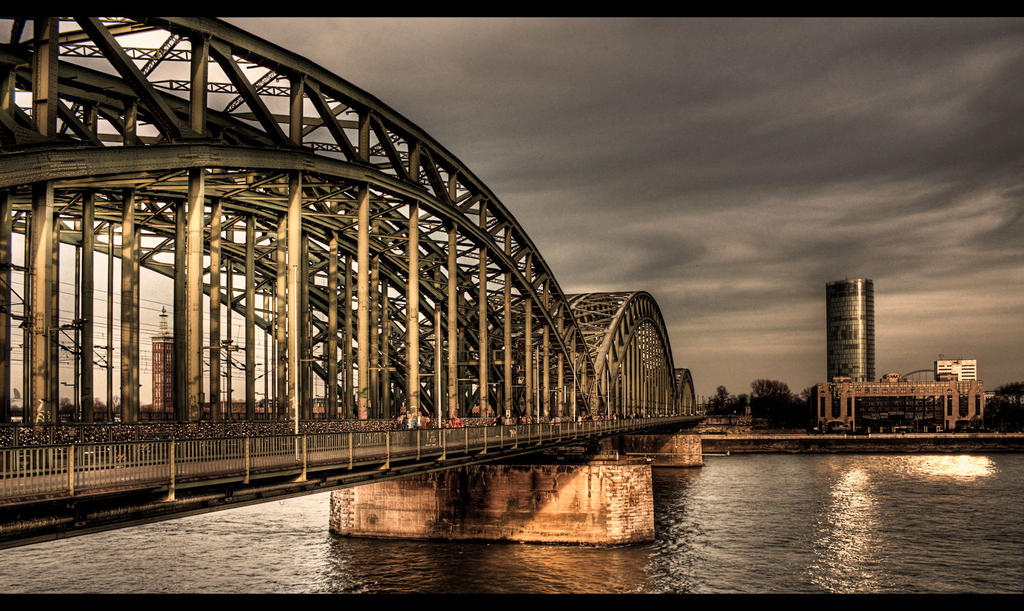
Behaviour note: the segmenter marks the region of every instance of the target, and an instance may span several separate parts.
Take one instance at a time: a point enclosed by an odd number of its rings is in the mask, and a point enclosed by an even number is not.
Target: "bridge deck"
[[[692,422],[699,416],[670,417],[438,429],[314,434],[310,435],[103,443],[0,449],[0,548],[265,501],[526,454],[604,436]]]

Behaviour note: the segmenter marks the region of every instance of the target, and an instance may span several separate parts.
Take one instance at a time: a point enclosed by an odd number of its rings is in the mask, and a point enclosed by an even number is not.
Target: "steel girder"
[[[194,256],[188,284],[247,317],[247,325],[272,333],[283,310],[267,311],[265,299],[287,295],[277,257],[291,257],[284,246],[286,218],[299,219],[302,255],[299,306],[309,309],[308,319],[286,322],[304,325],[309,336],[297,345],[303,363],[311,362],[315,345],[321,347],[321,358],[307,366],[325,380],[333,369],[326,351],[341,320],[363,315],[339,298],[366,289],[368,280],[339,282],[347,274],[370,273],[356,262],[366,244],[380,284],[368,293],[378,342],[370,359],[395,382],[419,378],[418,368],[437,369],[440,351],[452,353],[446,375],[457,383],[472,379],[487,386],[486,401],[499,398],[508,407],[510,387],[546,390],[544,402],[552,401],[548,376],[558,376],[558,410],[568,402],[567,387],[592,407],[608,400],[598,381],[611,369],[601,364],[544,258],[506,207],[467,167],[420,128],[366,92],[308,60],[218,20],[203,18],[37,18],[4,20],[10,42],[0,50],[0,181],[13,232],[27,234],[42,210],[55,217],[50,243],[33,234],[30,247],[48,248],[53,239],[84,247],[82,235],[92,235],[98,253],[111,250],[100,236],[118,226],[134,228],[139,245],[113,254],[182,282],[185,248]],[[260,294],[263,306],[257,315],[249,298],[220,291],[221,259],[248,278],[244,295]],[[180,216],[189,201],[201,206],[202,239],[184,239]],[[544,366],[543,375],[514,385],[507,380],[513,358],[518,371]],[[366,354],[353,333],[348,333],[345,380],[352,374],[353,350]],[[41,258],[25,273],[53,289]],[[40,306],[41,286],[24,309],[41,316],[57,308]],[[423,401],[437,410],[445,398],[438,382]],[[359,222],[364,200],[369,211],[368,236]],[[93,215],[98,225],[84,228],[86,199]],[[288,385],[309,387],[310,379],[289,379]],[[40,376],[50,365],[40,359],[34,368]],[[243,224],[253,245],[237,238]],[[336,257],[343,257],[345,272],[337,271]],[[417,236],[415,252],[409,249],[409,235]],[[218,239],[208,227],[221,224]]]
[[[677,368],[675,371],[675,383],[682,413],[687,414],[695,414],[697,407],[696,397],[691,372],[686,368]]]
[[[606,390],[599,396],[606,399],[606,411],[628,411],[630,406],[624,395],[637,380],[631,377],[641,376],[653,388],[641,390],[649,393],[662,408],[675,413],[681,406],[681,389],[677,383],[672,351],[666,327],[658,304],[648,292],[610,292],[569,295],[569,301],[595,363],[596,377]]]

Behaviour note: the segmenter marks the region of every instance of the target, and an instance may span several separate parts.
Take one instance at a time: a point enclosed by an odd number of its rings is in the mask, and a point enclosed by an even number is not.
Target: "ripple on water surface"
[[[766,593],[839,592],[1021,592],[1024,588],[1024,454],[999,454],[987,456],[861,455],[739,455],[707,458],[704,468],[654,470],[656,540],[648,544],[609,548],[474,542],[384,541],[333,537],[327,530],[329,494],[320,494],[6,550],[0,556],[0,592],[224,592],[228,593],[325,592],[533,593],[722,592]]]

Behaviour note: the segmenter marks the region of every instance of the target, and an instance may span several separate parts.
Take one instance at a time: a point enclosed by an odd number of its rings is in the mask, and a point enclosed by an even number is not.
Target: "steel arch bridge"
[[[646,292],[566,295],[531,239],[504,205],[464,164],[420,128],[371,95],[308,60],[219,20],[204,18],[36,18],[0,19],[0,107],[0,420],[11,420],[13,329],[19,332],[26,421],[56,422],[61,384],[75,384],[75,420],[112,420],[116,402],[123,423],[140,419],[141,268],[171,287],[174,374],[167,393],[155,388],[176,420],[223,419],[233,409],[232,384],[240,378],[246,418],[260,410],[276,417],[389,418],[405,407],[448,417],[495,411],[541,417],[634,412],[673,414],[694,408],[689,371],[675,369],[665,324],[655,300]],[[106,411],[97,409],[96,367],[106,368]],[[61,293],[70,255],[74,261],[73,293]],[[14,239],[22,235],[22,265],[13,265]],[[119,368],[119,394],[113,389],[115,363]],[[61,373],[69,354],[73,374]]]

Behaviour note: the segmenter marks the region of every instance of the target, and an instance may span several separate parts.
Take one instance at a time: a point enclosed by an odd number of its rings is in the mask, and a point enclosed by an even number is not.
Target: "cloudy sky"
[[[647,290],[657,298],[667,321],[677,365],[691,368],[699,395],[711,394],[719,384],[738,394],[760,377],[780,379],[796,392],[825,378],[824,284],[840,278],[869,277],[876,283],[876,374],[927,368],[938,355],[978,359],[980,374],[989,390],[1024,376],[1024,19],[943,20],[523,19],[415,19],[235,18],[228,21],[306,57],[374,95],[432,135],[476,173],[520,220],[567,292]]]

